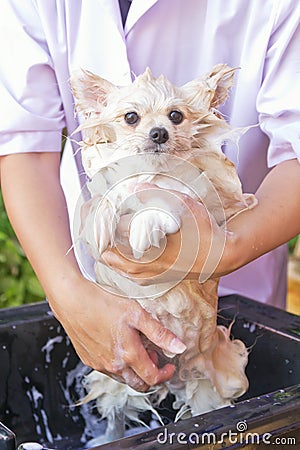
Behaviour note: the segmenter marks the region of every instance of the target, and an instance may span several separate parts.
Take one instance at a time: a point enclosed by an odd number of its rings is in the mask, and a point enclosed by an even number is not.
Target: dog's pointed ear
[[[92,112],[100,112],[106,104],[108,94],[118,89],[117,87],[108,81],[86,70],[81,70],[73,73],[70,78],[71,88],[76,102],[75,106],[77,111],[81,111],[85,114],[89,114]]]
[[[187,102],[195,107],[195,108],[200,109],[206,108],[207,109],[215,108],[224,103],[228,96],[229,91],[233,84],[233,79],[236,69],[231,68],[225,64],[216,64],[209,73],[187,83],[181,88],[185,93]]]
[[[225,64],[219,64],[214,66],[211,71],[208,75],[206,80],[211,89],[215,92],[212,98],[210,106],[213,108],[217,108],[218,106],[224,104],[228,96],[233,83],[234,74],[237,69],[235,68],[231,68]]]

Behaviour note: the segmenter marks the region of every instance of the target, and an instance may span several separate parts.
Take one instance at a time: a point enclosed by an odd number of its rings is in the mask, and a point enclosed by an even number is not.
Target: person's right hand
[[[75,281],[68,281],[56,291],[55,298],[49,298],[49,302],[56,317],[62,324],[71,340],[78,355],[84,363],[94,369],[107,374],[139,391],[145,391],[151,386],[170,380],[176,367],[172,364],[166,364],[163,368],[158,368],[156,355],[148,353],[142,343],[141,333],[160,348],[172,353],[182,353],[185,349],[185,345],[169,330],[165,328],[147,312],[134,300],[123,297],[117,297],[103,290],[97,285],[78,275]]]
[[[182,353],[186,348],[174,335],[155,320],[133,300],[113,296],[83,277],[80,271],[73,251],[69,250],[72,246],[67,209],[63,191],[60,184],[60,153],[40,153],[23,153],[10,155],[0,158],[1,189],[9,217],[24,250],[43,287],[52,309],[55,315],[65,329],[82,361],[92,368],[115,376],[138,390],[146,390],[148,386],[160,383],[171,378],[174,372],[174,366],[169,364],[161,368],[157,366],[156,355],[150,352],[150,356],[142,345],[141,333],[155,344],[171,353]]]

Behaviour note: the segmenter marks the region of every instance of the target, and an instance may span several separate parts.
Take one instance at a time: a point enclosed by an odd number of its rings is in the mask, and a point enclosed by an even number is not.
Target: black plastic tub
[[[143,432],[93,449],[135,449],[139,450],[168,448],[177,449],[202,448],[206,449],[235,448],[263,449],[276,444],[278,448],[300,448],[300,317],[285,312],[238,296],[229,296],[219,299],[219,322],[228,325],[234,320],[232,331],[233,336],[242,340],[251,349],[247,369],[250,386],[248,392],[235,405],[174,423],[166,418],[166,426]],[[0,450],[13,450],[21,443],[34,441],[49,449],[79,450],[84,448],[87,441],[103,431],[103,424],[99,423],[97,414],[87,405],[80,407],[73,404],[84,395],[80,379],[88,370],[79,360],[65,332],[50,312],[47,302],[23,307],[0,310],[0,421],[5,425],[0,427]]]

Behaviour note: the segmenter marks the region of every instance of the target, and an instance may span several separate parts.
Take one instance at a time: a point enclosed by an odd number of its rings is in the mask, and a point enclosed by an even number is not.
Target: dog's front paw
[[[135,258],[139,259],[143,256],[144,252],[152,246],[159,248],[161,239],[162,239],[168,234],[176,233],[180,227],[180,223],[179,218],[167,212],[150,209],[148,210],[144,210],[135,215],[131,221],[129,235],[129,241]]]

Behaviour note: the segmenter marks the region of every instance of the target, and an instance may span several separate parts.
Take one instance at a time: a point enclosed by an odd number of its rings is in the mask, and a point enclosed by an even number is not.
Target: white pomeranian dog
[[[116,247],[127,242],[133,257],[141,261],[156,257],[162,250],[166,235],[181,231],[181,219],[185,207],[167,189],[183,192],[202,203],[213,218],[225,240],[227,221],[237,214],[256,205],[256,198],[251,194],[244,194],[234,166],[223,153],[221,147],[225,140],[237,140],[245,130],[232,129],[217,110],[225,101],[232,85],[235,70],[219,63],[210,72],[180,87],[174,86],[163,76],[155,78],[148,69],[129,86],[118,87],[90,72],[82,71],[72,76],[71,81],[77,110],[82,116],[81,129],[85,135],[81,147],[83,165],[90,180],[88,186],[91,197],[82,208],[80,238],[94,259],[96,281],[105,288],[138,302],[166,327],[175,333],[186,345],[186,350],[180,355],[165,354],[162,350],[155,348],[161,364],[171,361],[177,368],[171,380],[144,393],[140,393],[99,372],[93,371],[84,379],[88,394],[85,400],[95,399],[101,416],[108,420],[107,431],[101,442],[122,437],[127,421],[139,421],[139,413],[147,409],[156,412],[155,407],[169,392],[175,396],[173,407],[179,410],[177,417],[195,415],[228,405],[248,389],[248,381],[245,375],[248,353],[244,343],[230,338],[230,327],[217,326],[218,297],[217,293],[218,279],[210,277],[221,257],[224,241],[212,238],[211,252],[199,280],[190,280],[184,277],[180,280],[153,279],[143,286],[127,276],[115,272],[103,263],[101,255],[109,246]],[[146,182],[159,186],[142,201],[135,195],[134,186]],[[182,234],[182,248],[177,261],[186,261],[187,272],[192,267],[195,255],[185,249],[185,236]],[[129,218],[129,230],[125,241],[119,226],[125,216]],[[199,244],[199,232],[196,228],[189,233],[189,239],[194,236],[195,253]],[[155,347],[145,339],[143,344],[150,349]]]

